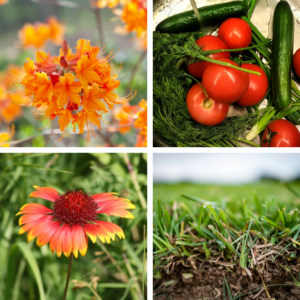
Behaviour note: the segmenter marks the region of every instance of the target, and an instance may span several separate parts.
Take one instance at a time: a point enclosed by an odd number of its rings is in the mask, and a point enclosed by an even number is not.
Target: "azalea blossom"
[[[19,220],[19,224],[21,227],[19,234],[27,233],[28,242],[36,238],[36,242],[37,246],[41,247],[48,244],[52,253],[56,252],[59,258],[63,253],[67,258],[72,252],[77,259],[79,253],[84,257],[88,248],[88,236],[94,244],[98,237],[102,243],[109,243],[112,239],[114,242],[116,234],[120,239],[125,238],[123,230],[117,224],[97,219],[103,214],[125,218],[135,218],[127,209],[134,209],[135,207],[128,199],[120,198],[114,193],[103,193],[91,195],[80,189],[68,191],[61,195],[53,188],[49,187],[43,187],[33,186],[37,190],[30,194],[30,197],[41,198],[52,202],[52,209],[37,203],[32,203],[24,205],[16,215],[22,215]]]
[[[0,132],[0,147],[10,147],[9,140],[13,137],[15,132],[15,128],[13,124],[10,126],[12,127],[7,129],[7,132]]]
[[[140,48],[147,51],[147,2],[143,0],[130,0],[123,6],[122,10],[116,9],[114,11],[116,15],[120,17],[125,24],[125,26],[116,26],[115,32],[123,35],[127,34],[131,32],[135,33],[139,41],[138,43]]]
[[[19,86],[19,82],[23,75],[24,77],[24,72],[21,67],[10,65],[5,73],[0,73],[0,122],[3,122],[5,124],[9,124],[15,120],[22,115],[22,109],[20,105],[26,105],[29,103],[30,99],[26,97],[24,92]]]
[[[137,145],[136,143],[135,147],[147,147],[147,101],[143,99],[139,104],[140,108],[141,108],[139,112],[137,114],[137,118],[135,122],[134,127],[140,130],[137,139]]]
[[[4,4],[8,3],[8,0],[0,0],[0,5],[4,5]]]
[[[90,134],[93,134],[92,125],[96,125],[100,129],[100,121],[103,115],[113,108],[115,104],[121,104],[130,100],[136,95],[132,93],[125,97],[119,97],[114,91],[120,84],[109,63],[111,59],[112,53],[102,58],[99,47],[92,47],[89,40],[78,40],[75,53],[69,47],[66,41],[63,42],[59,56],[53,57],[43,51],[36,51],[36,62],[28,58],[24,65],[25,75],[21,81],[21,83],[25,88],[26,95],[32,98],[32,105],[38,109],[38,118],[45,118],[51,120],[58,118],[60,129],[64,135],[69,124],[73,125],[73,132],[77,126],[80,134],[87,132],[87,141],[90,141]]]
[[[120,4],[123,5],[129,1],[130,0],[92,0],[90,1],[91,7],[102,8],[108,7],[109,8],[113,8]]]
[[[114,112],[114,116],[117,121],[118,119],[118,125],[120,126],[119,131],[123,134],[129,131],[133,127],[138,130],[137,142],[135,147],[147,147],[147,101],[143,99],[137,104],[139,105],[134,105],[130,106],[129,103],[125,103]],[[123,126],[127,124],[129,126]]]
[[[50,17],[47,21],[47,23],[40,23],[38,22],[34,24],[27,23],[21,28],[19,32],[19,36],[22,46],[22,47],[26,48],[32,46],[36,48],[42,48],[48,40],[52,41],[56,45],[61,45],[63,41],[63,37],[65,32],[65,26],[61,23],[54,17]]]

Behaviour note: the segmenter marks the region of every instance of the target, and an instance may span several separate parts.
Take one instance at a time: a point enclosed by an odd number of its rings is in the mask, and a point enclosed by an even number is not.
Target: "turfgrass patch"
[[[255,194],[251,185],[244,189],[245,197],[240,197],[241,190],[231,187],[231,193],[224,197],[226,191],[230,187],[220,188],[218,196],[212,197],[214,201],[203,200],[203,195],[210,195],[213,186],[199,186],[199,193],[192,195],[183,195],[180,202],[174,193],[175,201],[170,200],[172,195],[171,188],[165,190],[167,201],[163,202],[157,199],[157,184],[154,189],[154,287],[157,300],[170,299],[176,300],[185,299],[254,299],[274,298],[279,299],[299,299],[300,292],[299,275],[300,266],[299,261],[300,230],[298,206],[299,200],[294,198],[298,195],[298,182],[280,185],[276,182],[269,181],[269,194],[266,189],[262,194],[263,187],[267,182],[258,184]],[[283,198],[279,198],[274,192],[279,191]],[[160,185],[160,195],[164,191]],[[197,188],[193,185],[188,187]]]

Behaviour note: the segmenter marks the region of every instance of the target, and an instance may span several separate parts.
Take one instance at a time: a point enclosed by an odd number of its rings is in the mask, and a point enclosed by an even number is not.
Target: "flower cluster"
[[[147,101],[143,99],[139,104],[140,110],[137,114],[137,118],[135,122],[134,127],[141,131],[139,133],[139,134],[137,137],[137,145],[136,143],[135,147],[147,147]]]
[[[110,8],[115,8],[115,7],[120,4],[123,5],[129,0],[91,0],[90,2],[92,7],[103,8],[107,7]]]
[[[25,96],[24,91],[20,90],[16,85],[17,81],[18,83],[24,75],[24,72],[21,67],[15,66],[10,66],[5,73],[0,74],[0,122],[7,124],[12,122],[21,115],[22,111],[21,107],[18,105],[25,105],[29,103],[30,99]]]
[[[19,32],[19,37],[24,48],[31,46],[36,47],[34,48],[39,48],[43,47],[45,43],[49,40],[53,42],[53,43],[57,45],[61,45],[63,41],[63,37],[65,32],[65,26],[61,23],[54,17],[50,17],[47,21],[47,23],[36,23],[34,24],[26,23],[23,27]]]
[[[0,132],[0,147],[10,147],[9,142],[9,140],[13,137],[15,132],[15,128],[13,124],[12,124],[11,128],[9,128],[8,127],[7,132]]]
[[[133,125],[139,132],[137,138],[137,142],[135,147],[147,147],[147,101],[143,99],[138,105],[134,105],[130,106],[128,103],[124,103],[119,109],[115,111],[115,119],[119,121],[118,124],[120,126],[119,131],[123,134],[127,133]]]
[[[112,239],[114,242],[116,234],[120,239],[125,238],[123,230],[115,224],[107,221],[98,220],[98,216],[105,214],[109,216],[115,216],[125,218],[135,218],[128,210],[136,208],[129,200],[117,197],[116,193],[103,193],[91,195],[81,190],[76,189],[72,191],[68,191],[61,196],[54,188],[33,186],[37,191],[32,192],[29,196],[47,200],[53,202],[53,209],[48,208],[43,205],[36,203],[30,203],[23,206],[17,215],[22,215],[19,220],[19,224],[21,227],[19,234],[27,233],[28,242],[37,238],[36,244],[40,247],[49,243],[50,249],[54,255],[55,250],[58,257],[64,254],[67,258],[72,252],[77,259],[79,253],[84,257],[88,247],[88,236],[94,244],[98,238],[104,243],[109,243]]]
[[[146,1],[142,0],[132,0],[127,2],[124,6],[122,11],[120,12],[116,10],[116,14],[120,16],[125,25],[124,27],[117,27],[115,32],[122,34],[126,34],[132,32],[136,33],[136,35],[139,39],[140,44],[142,49],[147,49],[147,5]]]
[[[0,0],[0,5],[4,5],[4,4],[8,3],[8,0]]]
[[[120,85],[120,81],[116,79],[117,75],[113,73],[112,69],[108,62],[111,58],[112,52],[106,58],[97,58],[100,51],[99,47],[92,47],[89,40],[82,39],[77,41],[76,51],[74,55],[65,40],[60,51],[60,56],[56,57],[52,57],[41,50],[36,53],[36,63],[30,59],[23,65],[26,73],[21,83],[25,86],[26,96],[33,96],[32,105],[41,111],[44,111],[44,118],[52,120],[58,117],[58,121],[61,131],[64,132],[69,124],[72,124],[74,133],[76,124],[79,129],[79,134],[84,133],[86,125],[87,131],[87,142],[90,138],[90,131],[93,135],[91,125],[94,124],[100,129],[100,121],[102,114],[113,108],[114,104],[121,104],[132,99],[136,94],[131,94],[126,97],[120,97],[113,91]]]

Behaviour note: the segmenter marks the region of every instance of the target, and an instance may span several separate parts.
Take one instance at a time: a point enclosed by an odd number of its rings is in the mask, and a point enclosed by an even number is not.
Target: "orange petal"
[[[58,257],[61,257],[61,255],[63,251],[64,247],[64,243],[66,234],[66,226],[70,226],[69,225],[63,224],[61,228],[60,232],[57,238],[56,248],[56,252]]]
[[[100,227],[104,230],[109,234],[113,241],[115,240],[115,234],[117,234],[120,239],[125,239],[125,236],[123,230],[117,225],[110,222],[104,221],[95,221],[98,225]]]
[[[134,216],[129,212],[125,210],[128,209],[133,209],[136,207],[128,200],[123,198],[119,198],[113,195],[113,194],[106,193],[104,194],[97,194],[92,196],[92,197],[97,203],[99,208],[97,211],[98,214],[103,213],[110,215],[117,216],[125,218],[134,218]]]
[[[110,243],[110,236],[104,229],[97,225],[93,224],[85,224],[84,227],[84,229],[86,233],[91,239],[95,244],[97,236],[101,241],[103,243],[108,242],[106,243]]]
[[[52,237],[50,241],[50,242],[49,246],[52,253],[53,253],[53,255],[56,250],[59,237],[61,231],[63,227],[62,225],[61,227],[59,227]]]
[[[45,216],[44,220],[43,222],[39,221],[39,223],[33,227],[28,231],[27,238],[29,242],[44,232],[48,227],[50,222],[52,222],[53,218],[53,216]],[[24,228],[26,225],[23,227]]]
[[[27,214],[25,213],[34,214],[48,214],[53,213],[53,210],[52,210],[48,208],[43,205],[35,203],[28,203],[30,204],[25,204],[25,205],[21,207],[20,212],[17,213],[16,216],[22,214]]]
[[[58,221],[52,221],[50,222],[49,222],[44,230],[38,237],[36,243],[38,247],[41,247],[47,244],[48,243],[59,228],[60,226],[60,222]]]
[[[35,197],[45,199],[54,202],[57,198],[59,195],[57,191],[53,188],[49,187],[43,187],[33,186],[34,188],[38,190],[39,191],[35,191],[30,194],[30,197]]]
[[[88,244],[86,235],[82,226],[78,225],[73,225],[72,228],[72,237],[73,249],[73,253],[76,258],[78,258],[78,250],[82,256],[86,256],[85,255],[87,251]]]
[[[63,247],[63,252],[66,257],[70,257],[69,256],[72,251],[72,232],[71,227],[67,224],[65,224],[65,230],[66,234],[65,235],[65,239]]]

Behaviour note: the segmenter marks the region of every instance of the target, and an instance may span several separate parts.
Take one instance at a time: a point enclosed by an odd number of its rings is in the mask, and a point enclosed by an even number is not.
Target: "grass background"
[[[139,194],[130,174],[123,154],[0,154],[0,187],[1,191],[0,206],[0,299],[14,300],[57,299],[62,298],[67,273],[69,259],[63,256],[59,258],[51,253],[48,244],[40,248],[35,245],[36,239],[28,244],[26,234],[19,235],[18,217],[14,216],[24,204],[35,202],[51,207],[51,202],[36,198],[29,198],[29,194],[33,191],[33,185],[54,187],[62,194],[67,188],[71,189],[77,187],[93,194],[104,192],[116,192],[130,200],[136,205],[136,209],[132,210],[135,219],[124,219],[115,217],[101,216],[102,220],[112,221],[121,227],[124,231],[126,239],[121,241],[118,237],[111,244],[93,243],[89,240],[88,250],[85,257],[80,256],[73,260],[71,279],[79,282],[70,282],[67,299],[71,300],[92,299],[101,299],[105,300],[116,299],[129,299],[138,300],[142,298],[146,280],[146,260],[144,254],[146,243],[144,236],[144,228],[146,229],[147,217],[145,205],[141,202],[141,197],[146,199],[147,185],[147,154],[128,154],[136,179],[135,183],[139,186],[141,195]],[[13,295],[8,298],[10,291]]]
[[[182,182],[170,184],[159,183],[155,183],[153,192],[154,200],[161,200],[161,204],[171,204],[175,201],[191,205],[198,205],[180,196],[181,194],[185,194],[199,198],[208,201],[217,202],[223,209],[226,203],[242,202],[242,199],[246,201],[248,205],[254,207],[253,203],[254,195],[257,195],[259,199],[262,203],[271,202],[280,207],[285,206],[290,209],[300,208],[300,201],[285,185],[285,183],[270,179],[264,178],[259,181],[246,184],[227,185],[215,184],[206,184]],[[300,193],[300,180],[288,182],[289,186]],[[231,209],[235,209],[235,207],[231,205]]]

